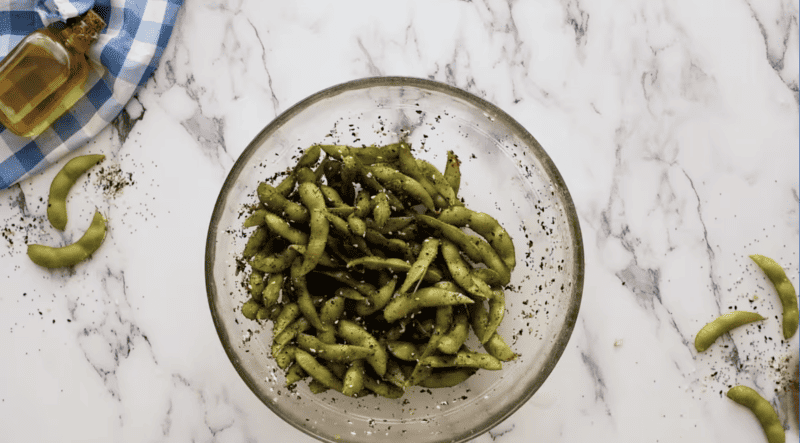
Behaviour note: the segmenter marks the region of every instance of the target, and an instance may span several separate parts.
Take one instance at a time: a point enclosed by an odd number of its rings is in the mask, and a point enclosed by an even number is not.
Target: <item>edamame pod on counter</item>
[[[751,255],[750,257],[763,271],[776,289],[783,307],[783,334],[786,340],[794,335],[798,328],[799,317],[798,304],[798,298],[791,282],[786,275],[782,267],[772,259],[761,255]]]
[[[739,404],[744,406],[751,410],[759,421],[766,435],[768,443],[785,443],[785,432],[777,413],[770,403],[754,390],[746,386],[739,385],[732,388],[726,393],[727,397]]]
[[[27,252],[30,259],[38,265],[48,268],[56,268],[72,266],[86,259],[98,249],[104,240],[106,233],[106,221],[100,212],[96,210],[91,224],[82,237],[74,243],[63,247],[58,248],[35,244],[28,245]]]
[[[79,177],[95,165],[104,159],[104,155],[96,154],[94,155],[85,155],[76,157],[67,162],[61,170],[55,176],[51,184],[48,200],[47,215],[50,222],[53,227],[58,230],[62,231],[66,228],[67,218],[66,199],[69,192]]]
[[[724,314],[713,321],[705,325],[698,333],[695,339],[695,347],[698,352],[702,352],[712,345],[715,340],[720,336],[736,327],[749,323],[765,319],[757,313],[742,311],[734,311]]]

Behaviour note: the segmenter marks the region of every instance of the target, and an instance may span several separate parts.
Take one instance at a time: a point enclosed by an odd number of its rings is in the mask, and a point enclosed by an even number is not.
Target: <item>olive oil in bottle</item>
[[[91,68],[85,54],[89,47],[98,37],[105,24],[101,17],[93,11],[89,11],[61,30],[50,27],[35,31],[23,39],[0,63],[0,121],[7,129],[20,136],[34,137],[40,134],[56,120],[69,110],[85,93],[84,89]]]

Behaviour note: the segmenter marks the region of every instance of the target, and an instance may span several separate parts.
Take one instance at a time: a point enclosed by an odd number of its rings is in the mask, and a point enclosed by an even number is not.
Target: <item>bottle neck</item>
[[[89,10],[75,23],[61,31],[61,36],[66,47],[78,53],[84,54],[89,48],[98,38],[100,32],[105,25],[104,21],[93,10]]]

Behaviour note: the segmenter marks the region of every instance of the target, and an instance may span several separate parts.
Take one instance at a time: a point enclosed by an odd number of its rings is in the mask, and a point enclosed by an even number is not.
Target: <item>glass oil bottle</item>
[[[96,41],[106,23],[92,9],[61,30],[51,27],[36,30],[26,37],[0,62],[0,123],[15,134],[24,137],[34,137],[40,134],[65,113],[85,94],[85,87],[91,67],[85,55],[90,45]]]

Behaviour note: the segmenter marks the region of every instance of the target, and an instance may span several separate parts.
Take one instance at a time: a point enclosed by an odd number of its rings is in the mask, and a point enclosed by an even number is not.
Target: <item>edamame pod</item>
[[[404,260],[396,258],[382,258],[372,256],[368,257],[363,257],[349,261],[347,265],[348,268],[355,267],[362,267],[373,270],[388,270],[394,273],[408,273],[412,268],[412,264]],[[426,282],[434,283],[442,280],[442,275],[438,270],[431,268],[424,272],[422,277]]]
[[[414,293],[401,295],[391,300],[384,310],[384,318],[390,323],[426,307],[435,307],[447,305],[468,304],[475,303],[472,299],[458,292],[453,292],[434,287],[428,287],[420,289]]]
[[[369,315],[385,307],[389,302],[394,292],[394,289],[397,283],[397,276],[394,277],[378,289],[374,298],[365,302],[356,303],[356,313],[361,316]]]
[[[798,309],[798,298],[791,282],[786,275],[782,267],[772,259],[761,255],[751,255],[750,258],[762,269],[776,289],[783,307],[783,334],[786,340],[791,338],[797,330],[800,317]]]
[[[267,228],[273,233],[285,239],[294,244],[305,245],[308,243],[308,234],[293,227],[286,221],[274,213],[266,212],[264,217]]]
[[[253,320],[257,318],[257,314],[261,306],[259,302],[252,298],[245,302],[242,307],[241,310],[243,316],[248,319]]]
[[[333,278],[341,283],[351,287],[368,298],[373,300],[377,292],[375,286],[367,282],[358,281],[349,274],[343,271],[314,271]]]
[[[336,330],[335,323],[337,321],[342,317],[345,307],[345,299],[339,296],[335,296],[324,302],[320,310],[319,315],[321,322],[325,327],[323,330],[317,330],[317,336],[322,342],[331,344],[335,343],[336,339],[335,330]]]
[[[335,390],[341,392],[343,388],[343,384],[331,371],[321,364],[310,354],[300,349],[295,352],[295,361],[313,378],[327,387]]]
[[[502,361],[489,354],[478,353],[469,351],[460,351],[453,355],[443,355],[429,356],[422,359],[420,363],[434,368],[455,367],[464,367],[480,369],[494,370],[498,370],[502,369]]]
[[[458,368],[456,369],[450,369],[431,373],[428,377],[418,383],[419,386],[427,388],[443,388],[455,386],[465,381],[476,372],[476,369],[470,368]]]
[[[401,360],[410,361],[417,361],[427,347],[424,345],[420,347],[413,343],[405,341],[395,340],[388,340],[386,344],[388,351],[395,357]]]
[[[436,218],[421,214],[415,215],[419,221],[435,229],[439,232],[446,238],[459,246],[464,253],[474,262],[482,262],[497,273],[501,281],[501,285],[507,285],[510,281],[510,271],[498,254],[486,241],[481,238],[470,235],[453,225],[443,222]]]
[[[482,344],[487,342],[496,331],[504,318],[505,310],[505,298],[502,290],[492,290],[492,296],[489,300],[489,304],[488,321],[483,336],[478,338]]]
[[[287,369],[286,375],[286,386],[289,386],[298,382],[302,380],[309,375],[304,371],[300,365],[295,362]]]
[[[433,212],[436,212],[432,197],[419,182],[408,176],[384,164],[376,164],[369,166],[364,166],[366,172],[373,175],[382,185],[394,192],[406,195],[423,205],[427,209]]]
[[[306,149],[299,159],[295,167],[296,168],[310,167],[318,162],[321,153],[321,149],[319,145],[312,145]]]
[[[713,321],[705,325],[698,333],[695,339],[695,345],[697,352],[702,352],[712,345],[718,337],[736,327],[749,323],[765,319],[757,313],[742,311],[734,311],[724,314]]]
[[[732,388],[727,391],[727,397],[739,404],[744,406],[751,410],[759,421],[766,435],[768,443],[785,443],[785,432],[777,413],[770,403],[750,387],[739,385]]]
[[[463,206],[453,206],[442,211],[438,216],[439,220],[452,225],[460,227],[468,227],[485,238],[500,257],[509,270],[513,270],[516,264],[514,244],[509,234],[494,218],[487,214],[480,212],[473,211]]]
[[[454,191],[450,185],[450,184],[439,170],[435,166],[424,160],[418,158],[417,162],[426,177],[430,177],[430,181],[432,182],[434,188],[448,204],[449,206],[462,205],[464,204],[457,198],[455,189]]]
[[[391,214],[391,210],[388,197],[385,192],[379,192],[372,200],[371,205],[373,208],[373,218],[376,226],[380,229],[384,227]]]
[[[449,206],[448,202],[440,195],[429,178],[425,176],[418,163],[411,153],[410,148],[406,143],[401,143],[399,148],[398,165],[401,172],[419,182],[428,194],[432,197],[434,204],[437,208],[444,208]]]
[[[371,391],[378,395],[391,399],[396,399],[400,398],[405,394],[405,390],[391,383],[384,382],[375,379],[365,374],[364,379],[364,386]]]
[[[106,156],[99,154],[93,155],[85,155],[76,157],[67,162],[64,166],[55,176],[51,183],[48,200],[47,215],[52,226],[56,229],[62,231],[66,228],[67,216],[66,199],[69,192],[79,177],[92,167],[104,159]]]
[[[339,266],[339,263],[337,262],[323,249],[322,253],[319,256],[317,264],[323,266],[331,268],[335,268]],[[297,251],[300,255],[305,256],[308,254],[308,247],[303,245],[298,245],[292,244],[287,248]],[[327,245],[327,238],[326,243]]]
[[[342,392],[344,395],[354,397],[364,388],[364,379],[365,375],[364,368],[364,360],[356,360],[351,364],[345,373],[343,379],[343,388]]]
[[[450,329],[440,340],[438,346],[438,350],[447,354],[455,354],[465,342],[468,337],[469,331],[469,316],[463,309],[459,309],[454,315],[453,323]]]
[[[276,214],[283,214],[289,220],[300,223],[308,222],[309,218],[309,212],[304,206],[288,199],[282,195],[272,186],[262,181],[257,188],[257,194],[259,199],[266,209]]]
[[[87,258],[99,248],[105,238],[106,232],[106,221],[100,212],[96,210],[91,224],[82,237],[74,243],[63,247],[57,248],[41,245],[34,244],[28,245],[27,252],[30,259],[37,265],[48,268],[56,268],[76,265]]]
[[[243,258],[250,258],[254,256],[261,249],[262,245],[266,242],[269,235],[267,230],[263,227],[259,226],[260,227],[256,228],[248,239],[242,254]]]
[[[285,305],[278,316],[274,321],[273,326],[273,337],[278,336],[287,327],[295,321],[301,314],[299,308],[296,303],[292,302]]]
[[[473,278],[468,264],[461,256],[459,249],[452,241],[445,239],[441,241],[441,247],[442,255],[455,282],[470,294],[483,299],[489,299],[493,296],[491,289],[486,283],[479,279]]]
[[[367,226],[364,220],[358,217],[354,213],[348,216],[347,222],[351,233],[356,236],[363,237],[366,232]]]
[[[326,343],[311,335],[305,334],[298,334],[297,339],[298,346],[302,349],[315,355],[323,359],[343,363],[348,363],[356,360],[365,359],[374,355],[375,351],[366,347],[343,344],[332,344]]]
[[[483,345],[484,349],[491,355],[502,361],[510,361],[516,359],[517,355],[511,349],[496,331]],[[479,302],[469,306],[470,318],[471,325],[477,337],[483,337],[488,323],[488,313]]]
[[[289,268],[297,257],[299,253],[296,249],[288,248],[279,254],[268,254],[263,251],[258,253],[251,259],[250,263],[253,268],[265,273],[280,273]]]
[[[270,307],[278,303],[285,279],[283,273],[271,273],[267,279],[261,296],[262,304],[266,307]]]
[[[247,228],[264,225],[265,224],[264,217],[267,211],[263,208],[259,208],[254,211],[245,221],[243,224],[243,228]]]
[[[259,271],[254,269],[251,273],[249,279],[249,291],[251,295],[256,301],[261,302],[262,298],[262,294],[266,284],[264,280],[264,274]]]
[[[292,286],[294,287],[297,300],[297,304],[303,316],[318,330],[326,330],[327,328],[322,322],[316,310],[310,293],[308,290],[305,275],[300,273],[302,262],[300,259],[296,259],[291,269]]]
[[[366,358],[367,361],[379,376],[383,376],[386,371],[388,356],[386,349],[376,338],[360,325],[350,320],[341,319],[338,325],[338,333],[345,341],[374,350],[374,354]]]
[[[430,237],[423,242],[421,250],[416,260],[408,271],[405,281],[398,291],[401,293],[406,293],[410,290],[412,285],[417,284],[420,280],[427,272],[430,265],[436,257],[438,252],[440,242],[438,239]],[[441,275],[438,280],[442,280]]]
[[[447,153],[447,161],[444,173],[444,177],[457,196],[460,187],[461,179],[461,174],[460,167],[461,163],[454,151],[450,150]]]

